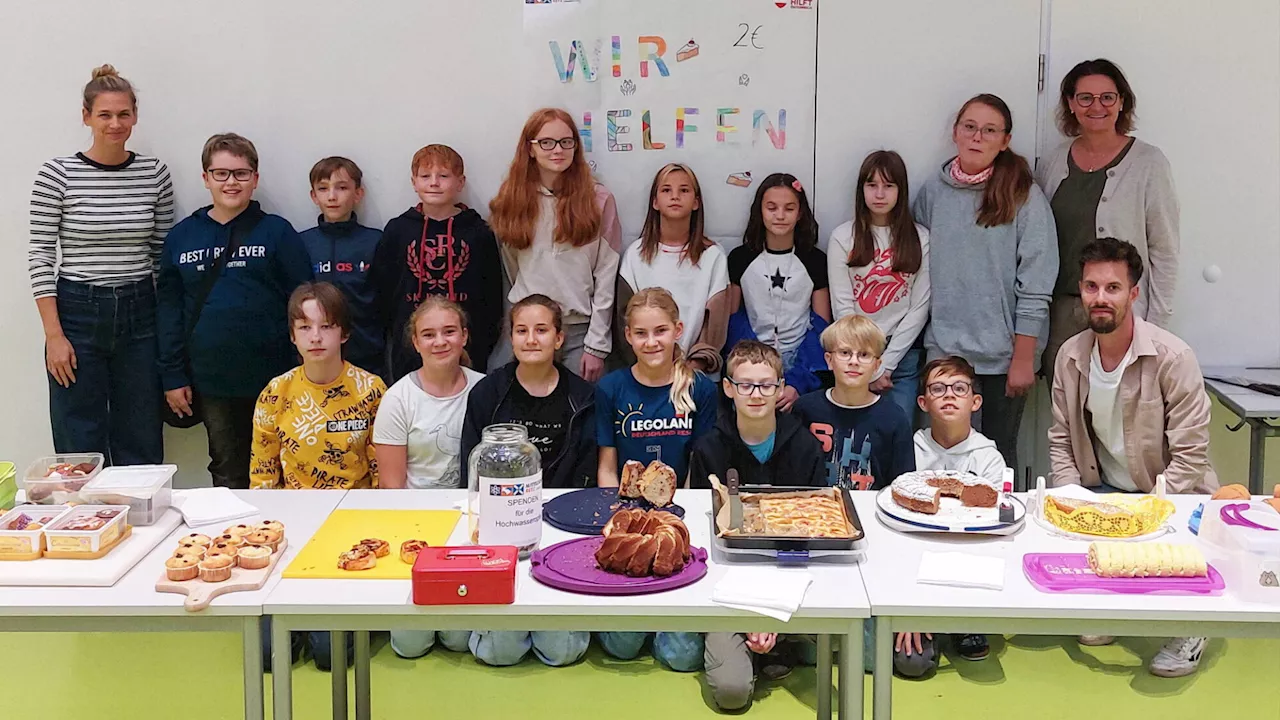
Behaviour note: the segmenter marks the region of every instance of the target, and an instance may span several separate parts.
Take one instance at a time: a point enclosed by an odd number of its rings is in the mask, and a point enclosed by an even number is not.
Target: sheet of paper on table
[[[713,589],[712,601],[723,606],[761,614],[786,622],[798,610],[813,579],[811,574],[803,570],[793,570],[768,567],[730,567]]]
[[[1004,586],[1005,562],[1004,558],[953,552],[939,553],[925,550],[922,554],[916,583],[1001,590]]]

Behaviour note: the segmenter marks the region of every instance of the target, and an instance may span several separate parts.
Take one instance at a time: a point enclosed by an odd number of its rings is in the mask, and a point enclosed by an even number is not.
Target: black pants
[[[994,442],[1005,461],[1007,467],[1014,469],[1015,483],[1020,471],[1017,462],[1017,442],[1020,425],[1026,400],[1025,395],[1011,398],[1005,395],[1007,374],[998,375],[977,375],[977,386],[973,389],[982,395],[982,408],[972,416],[973,426]]]
[[[227,487],[233,489],[248,489],[253,431],[253,416],[257,398],[229,398],[202,396],[204,419],[211,461],[208,467],[214,486]]]

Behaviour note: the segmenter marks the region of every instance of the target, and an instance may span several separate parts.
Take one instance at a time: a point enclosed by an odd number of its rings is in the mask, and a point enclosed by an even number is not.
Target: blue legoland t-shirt
[[[681,486],[685,480],[693,441],[714,429],[717,409],[715,384],[700,373],[696,373],[691,394],[697,409],[688,416],[677,415],[669,397],[670,385],[651,387],[638,383],[629,367],[610,373],[598,382],[596,392],[597,444],[602,447],[616,447],[618,455],[618,470],[629,459],[647,464],[656,458],[672,467]]]

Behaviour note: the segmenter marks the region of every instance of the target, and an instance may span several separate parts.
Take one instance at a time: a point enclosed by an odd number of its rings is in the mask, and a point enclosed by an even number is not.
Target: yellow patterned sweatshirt
[[[378,487],[378,478],[372,435],[374,419],[387,386],[381,379],[347,362],[337,380],[322,387],[308,380],[301,366],[273,379],[259,396],[254,413],[254,433],[250,466],[251,488],[324,489],[350,489]]]

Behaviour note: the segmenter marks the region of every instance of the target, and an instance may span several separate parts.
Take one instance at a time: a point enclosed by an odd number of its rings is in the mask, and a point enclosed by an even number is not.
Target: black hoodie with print
[[[388,385],[421,366],[421,358],[406,335],[406,324],[416,306],[430,295],[444,295],[458,303],[469,316],[470,338],[466,348],[474,369],[483,372],[501,331],[503,303],[501,261],[495,236],[485,221],[475,210],[459,205],[460,213],[446,220],[427,219],[418,205],[387,223],[375,256],[369,280],[375,294],[375,304],[388,330]]]

